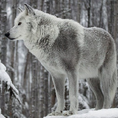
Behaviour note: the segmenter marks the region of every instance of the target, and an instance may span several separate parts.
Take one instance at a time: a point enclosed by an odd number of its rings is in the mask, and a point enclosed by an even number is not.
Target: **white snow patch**
[[[5,118],[1,113],[1,108],[0,111],[0,118]]]
[[[0,114],[0,118],[6,118],[1,114]]]
[[[108,109],[96,110],[93,109],[89,110],[91,109],[87,109],[79,111],[78,110],[78,114],[69,116],[48,116],[43,118],[118,118],[118,108],[110,108],[112,109]]]
[[[6,71],[6,66],[5,68],[4,64],[1,63],[1,60],[0,63],[0,80],[6,82],[8,86],[7,90],[8,89],[11,87],[18,95],[19,92],[18,91],[12,83],[12,82],[9,76]]]
[[[0,80],[6,83],[7,85],[7,90],[9,90],[11,88],[14,95],[17,100],[21,103],[19,96],[19,92],[13,84],[10,77],[9,76],[6,71],[6,69],[5,65],[1,63],[1,59],[0,61]],[[1,86],[2,88],[2,85]],[[1,117],[0,116],[0,118],[1,118]]]

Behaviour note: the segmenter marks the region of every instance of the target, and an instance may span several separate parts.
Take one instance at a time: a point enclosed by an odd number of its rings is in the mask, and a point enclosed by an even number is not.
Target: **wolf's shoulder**
[[[65,29],[72,28],[73,30],[79,28],[83,29],[83,26],[78,23],[78,22],[71,19],[65,19],[57,18],[57,22],[59,22],[59,25],[62,27],[67,28]]]
[[[95,34],[99,34],[110,35],[109,32],[102,28],[98,27],[91,27],[89,28],[84,28],[84,32],[87,32],[85,33],[92,34],[90,33]]]
[[[71,19],[65,19],[59,18],[54,15],[49,14],[39,10],[35,10],[35,12],[38,18],[41,19],[42,22],[40,23],[47,25],[52,25],[56,26],[60,29],[64,29],[63,28],[66,30],[68,29],[79,30],[83,30],[83,26],[78,23],[78,22]]]
[[[94,37],[96,37],[106,40],[104,39],[108,39],[113,40],[113,39],[110,33],[104,29],[99,27],[92,27],[90,28],[84,28],[84,32],[85,36],[87,36],[88,38],[88,36],[96,38]]]

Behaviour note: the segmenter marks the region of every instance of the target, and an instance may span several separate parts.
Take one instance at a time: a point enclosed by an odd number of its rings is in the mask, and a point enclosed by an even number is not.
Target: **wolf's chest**
[[[40,57],[41,59],[42,55],[44,55],[42,50],[40,49],[39,48],[36,44],[28,41],[24,41],[24,44],[29,51],[35,56],[38,58]]]
[[[41,63],[50,73],[55,72],[57,72],[57,70],[60,71],[62,71],[62,67],[60,63],[59,58],[56,57],[51,51],[50,49],[49,52],[46,53],[44,50],[36,46],[32,47],[34,46],[30,44],[26,44],[25,42],[25,45],[29,50]]]
[[[53,53],[51,56],[51,51],[47,49],[46,52],[43,48],[39,47],[40,46],[33,43],[25,42],[24,43],[27,48],[33,55],[37,57],[38,60],[42,63],[44,63],[44,65],[50,65],[48,64],[53,63],[54,64],[55,62],[54,59],[55,61]],[[48,51],[47,52],[47,50],[48,50]]]

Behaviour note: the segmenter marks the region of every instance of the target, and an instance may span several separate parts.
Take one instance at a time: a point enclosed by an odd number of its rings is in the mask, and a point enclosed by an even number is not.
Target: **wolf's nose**
[[[9,37],[10,35],[10,33],[8,32],[4,34],[6,35],[4,36]]]

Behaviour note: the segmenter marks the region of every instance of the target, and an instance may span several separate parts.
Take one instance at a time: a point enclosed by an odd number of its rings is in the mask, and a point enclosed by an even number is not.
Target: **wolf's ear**
[[[25,8],[26,15],[35,15],[34,9],[29,5],[28,4],[24,4]]]
[[[37,21],[34,10],[30,5],[26,4],[24,4],[25,8],[25,11],[26,15],[31,16],[30,20],[29,18],[31,25],[31,29],[34,34],[36,33],[38,24],[37,25]],[[32,18],[32,16],[33,16],[33,17]]]

